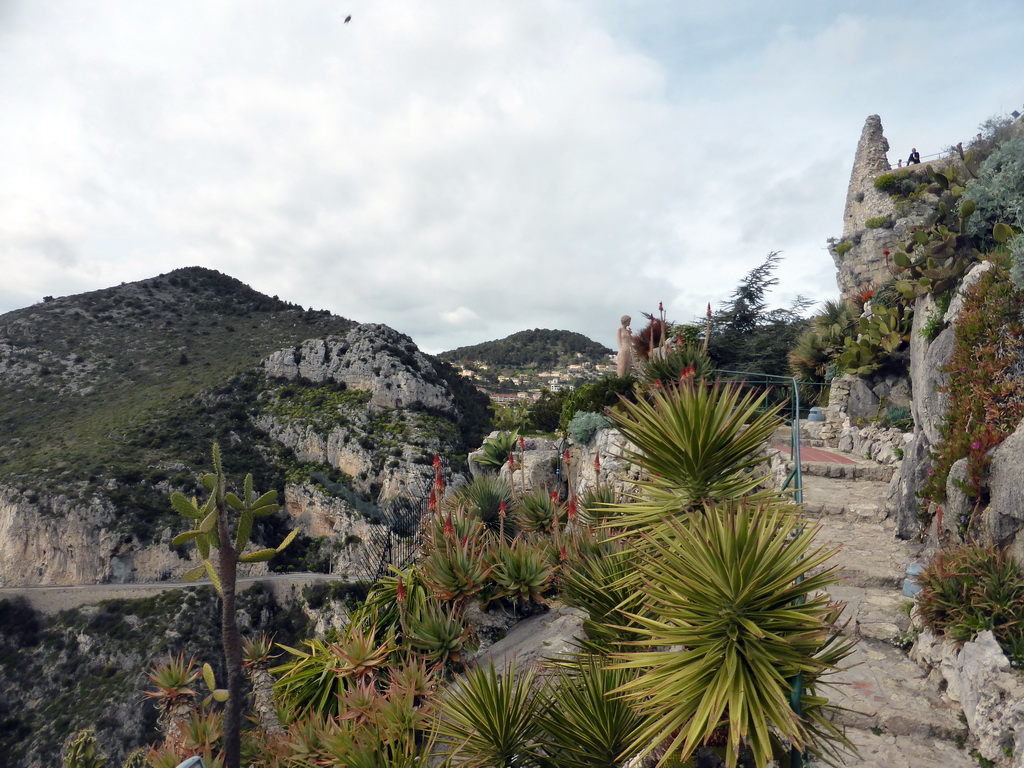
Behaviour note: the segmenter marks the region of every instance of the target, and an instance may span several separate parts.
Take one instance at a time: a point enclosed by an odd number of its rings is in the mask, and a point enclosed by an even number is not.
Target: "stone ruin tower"
[[[895,223],[897,214],[891,195],[875,189],[874,182],[879,176],[892,170],[886,155],[890,145],[884,135],[880,117],[873,114],[867,118],[857,147],[849,184],[844,215],[842,242],[853,245],[841,255],[834,245],[829,248],[837,269],[838,288],[844,297],[850,297],[875,288],[889,279],[890,275],[883,251],[891,248],[897,240],[894,228],[866,228],[867,219],[887,217]]]

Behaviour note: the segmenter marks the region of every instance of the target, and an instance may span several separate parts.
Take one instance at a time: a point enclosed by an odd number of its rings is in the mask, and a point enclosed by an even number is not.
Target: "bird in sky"
[[[345,18],[344,23],[346,24],[350,22],[353,16],[349,15]]]

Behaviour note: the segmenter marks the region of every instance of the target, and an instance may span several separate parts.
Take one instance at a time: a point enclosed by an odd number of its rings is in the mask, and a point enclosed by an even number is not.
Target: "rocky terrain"
[[[194,493],[199,473],[208,470],[211,442],[220,441],[229,473],[238,479],[252,471],[257,489],[278,489],[289,514],[265,520],[256,540],[273,538],[294,524],[304,532],[291,554],[291,567],[308,568],[315,558],[323,568],[362,560],[359,548],[382,521],[391,499],[419,497],[432,476],[431,459],[438,450],[464,470],[466,452],[477,445],[488,418],[487,401],[448,366],[419,352],[409,338],[381,325],[359,325],[328,313],[308,311],[257,293],[238,281],[207,269],[192,268],[94,293],[56,299],[0,317],[0,393],[6,406],[0,417],[7,437],[0,447],[0,586],[145,581],[176,578],[191,567],[189,559],[169,545],[182,524],[167,502],[171,491]],[[329,537],[328,549],[313,540]]]

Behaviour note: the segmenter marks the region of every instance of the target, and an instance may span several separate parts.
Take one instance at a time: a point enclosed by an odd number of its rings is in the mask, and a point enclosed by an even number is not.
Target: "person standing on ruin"
[[[921,161],[919,153],[916,148],[913,147],[907,162],[908,165],[915,164],[919,164]]]
[[[632,334],[629,328],[631,321],[631,316],[625,315],[620,318],[620,327],[617,331],[618,352],[616,370],[617,376],[621,378],[629,375],[633,363],[632,340]]]

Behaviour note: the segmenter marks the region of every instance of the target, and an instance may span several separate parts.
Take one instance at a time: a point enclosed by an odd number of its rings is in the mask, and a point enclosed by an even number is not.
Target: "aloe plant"
[[[63,748],[63,762],[64,768],[104,768],[107,761],[98,744],[95,731],[91,729],[84,729],[69,737],[65,742]]]
[[[426,663],[441,665],[460,662],[469,634],[467,627],[453,608],[442,605],[434,601],[429,601],[419,612],[411,612],[406,616],[405,634],[404,639],[408,648],[422,657]]]
[[[543,595],[551,585],[555,570],[542,550],[523,539],[518,537],[510,544],[499,545],[495,553],[495,565],[492,576],[499,597],[505,597],[524,602],[544,603]]]
[[[459,608],[467,600],[477,594],[487,585],[493,566],[489,540],[480,532],[460,538],[453,535],[433,540],[419,562],[425,585],[437,599],[449,601]]]
[[[476,463],[489,469],[500,470],[508,461],[510,453],[514,452],[519,435],[518,430],[513,430],[508,432],[500,432],[496,435],[485,440],[481,448],[483,455],[472,458]]]
[[[564,528],[567,521],[567,505],[558,502],[546,488],[537,488],[529,493],[522,495],[515,505],[514,519],[520,529],[527,532],[551,534],[555,527]]]

